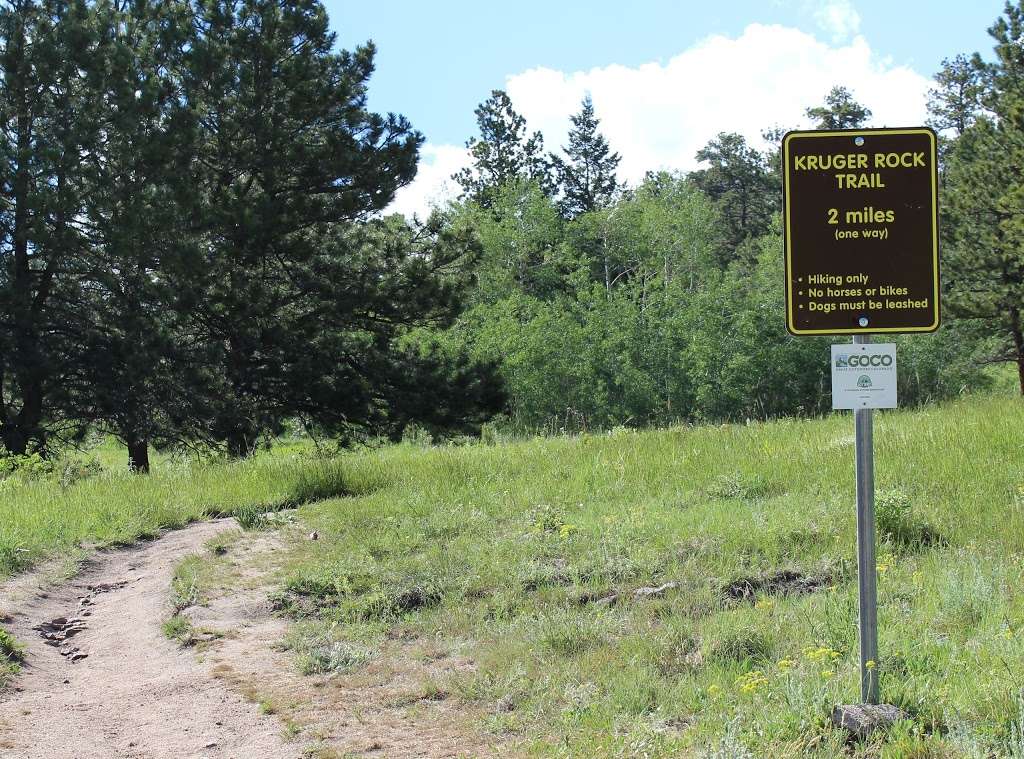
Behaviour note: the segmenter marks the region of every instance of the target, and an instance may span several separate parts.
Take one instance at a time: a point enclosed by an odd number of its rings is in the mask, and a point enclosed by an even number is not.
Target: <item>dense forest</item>
[[[827,339],[793,338],[784,330],[779,143],[787,125],[765,125],[765,151],[726,128],[697,153],[701,168],[688,173],[649,173],[638,186],[626,185],[588,97],[578,106],[566,144],[551,152],[497,89],[476,109],[479,134],[468,139],[471,166],[456,176],[462,195],[424,220],[385,213],[397,189],[414,179],[422,136],[401,116],[368,111],[366,96],[376,53],[373,44],[339,52],[323,6],[315,0],[6,0],[0,10],[0,440],[7,454],[50,453],[99,431],[125,443],[133,467],[146,472],[150,445],[218,450],[240,457],[296,425],[344,444],[423,428],[434,434],[477,433],[484,422],[528,432],[813,415],[828,410]],[[901,404],[921,404],[985,386],[988,363],[1011,362],[1024,373],[1024,1],[993,24],[994,53],[945,60],[929,96],[929,123],[941,134],[944,325],[937,334],[900,337]],[[840,85],[805,112],[813,126],[832,129],[871,126],[871,113]]]

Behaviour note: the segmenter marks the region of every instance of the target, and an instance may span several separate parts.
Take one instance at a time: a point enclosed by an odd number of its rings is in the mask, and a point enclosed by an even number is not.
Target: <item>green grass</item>
[[[484,727],[538,756],[834,756],[847,751],[842,735],[826,724],[831,705],[857,701],[856,581],[852,418],[846,414],[825,419],[540,439],[502,445],[424,448],[405,445],[345,457],[346,477],[383,486],[360,497],[310,503],[298,512],[321,537],[295,544],[279,602],[305,624],[301,647],[317,652],[307,671],[331,668],[330,651],[372,650],[388,641],[407,638],[432,641],[475,663],[439,685],[454,698],[489,715]],[[882,691],[884,699],[903,707],[913,719],[850,753],[863,756],[1022,756],[1024,648],[1024,402],[992,395],[918,411],[879,414],[875,431],[881,542],[879,548]],[[633,590],[676,582],[658,598],[636,598]]]
[[[184,646],[189,645],[194,635],[194,628],[189,620],[176,613],[161,625],[162,632],[167,638],[175,641]]]
[[[241,513],[258,522],[262,513],[299,505],[311,499],[364,492],[376,484],[352,479],[345,474],[342,460],[318,458],[309,450],[259,455],[248,461],[229,463],[162,460],[152,476],[137,476],[120,469],[69,482],[58,473],[31,479],[11,476],[0,480],[0,579],[25,570],[47,557],[65,555],[84,544],[102,546],[127,543],[208,516]]]
[[[20,671],[20,666],[24,660],[24,646],[17,641],[10,633],[0,628],[0,690]]]
[[[342,639],[337,639],[333,630],[324,629],[319,625],[299,623],[291,628],[281,644],[281,649],[294,652],[297,667],[301,673],[307,675],[346,671],[363,665],[373,657],[374,652],[363,645]]]

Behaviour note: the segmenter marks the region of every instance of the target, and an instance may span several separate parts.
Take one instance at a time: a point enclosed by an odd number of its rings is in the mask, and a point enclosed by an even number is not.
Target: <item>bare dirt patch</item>
[[[767,574],[740,578],[727,585],[721,590],[728,600],[735,601],[755,601],[759,595],[785,596],[812,593],[828,587],[835,581],[830,574],[807,575],[794,570],[780,570]]]
[[[473,668],[473,662],[457,655],[423,656],[427,642],[393,637],[377,647],[372,660],[346,671],[309,675],[301,674],[291,651],[281,650],[290,622],[275,612],[270,593],[278,584],[276,562],[249,558],[253,550],[267,556],[266,547],[276,542],[283,549],[283,539],[272,533],[245,537],[231,547],[223,558],[218,579],[226,580],[205,605],[188,608],[182,614],[195,627],[219,636],[206,647],[203,655],[214,676],[282,720],[286,729],[311,757],[326,759],[345,757],[491,757],[499,753],[493,741],[476,729],[480,715],[468,713],[464,706],[454,702],[440,684],[449,676]],[[306,539],[300,530],[292,530],[291,539]],[[271,557],[285,554],[275,550]],[[506,747],[501,753],[512,756]]]
[[[419,757],[494,756],[497,752],[472,724],[472,718],[435,685],[448,673],[474,666],[460,657],[416,658],[416,641],[389,641],[369,663],[350,672],[302,676],[291,653],[280,649],[290,622],[274,613],[269,599],[285,539],[275,533],[230,533],[237,527],[232,519],[195,524],[138,546],[95,554],[74,580],[54,587],[52,575],[22,577],[0,587],[0,604],[7,629],[26,645],[26,663],[12,690],[0,695],[0,758],[27,759],[73,756],[77,759],[219,759],[267,759],[311,757]],[[221,565],[203,603],[179,612],[201,634],[202,646],[186,647],[168,639],[160,627],[172,614],[171,580],[180,561],[190,555],[217,556]],[[216,538],[216,549],[205,547]]]
[[[0,709],[6,717],[0,728],[0,756],[21,759],[66,756],[87,759],[170,757],[238,757],[295,758],[299,752],[282,738],[280,724],[216,680],[188,654],[184,654],[162,635],[159,622],[167,613],[169,581],[178,560],[210,538],[235,526],[231,520],[196,524],[137,547],[100,553],[75,580],[57,589],[26,593],[28,582],[24,577],[17,582],[18,602],[6,599],[6,588],[0,590],[0,605],[11,620],[6,626],[26,647],[26,663],[12,690],[0,698]]]

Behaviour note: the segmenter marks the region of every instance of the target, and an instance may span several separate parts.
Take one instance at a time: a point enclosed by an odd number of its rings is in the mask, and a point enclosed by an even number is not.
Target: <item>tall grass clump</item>
[[[0,628],[0,690],[4,687],[10,679],[20,671],[20,666],[24,660],[24,646],[17,641],[13,636],[4,629]]]

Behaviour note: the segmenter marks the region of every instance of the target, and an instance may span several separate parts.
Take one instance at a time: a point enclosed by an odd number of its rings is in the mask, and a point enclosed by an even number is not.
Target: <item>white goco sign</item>
[[[896,345],[891,343],[872,343],[856,344],[847,343],[831,346],[832,372],[832,408],[840,409],[897,408],[897,396]]]

